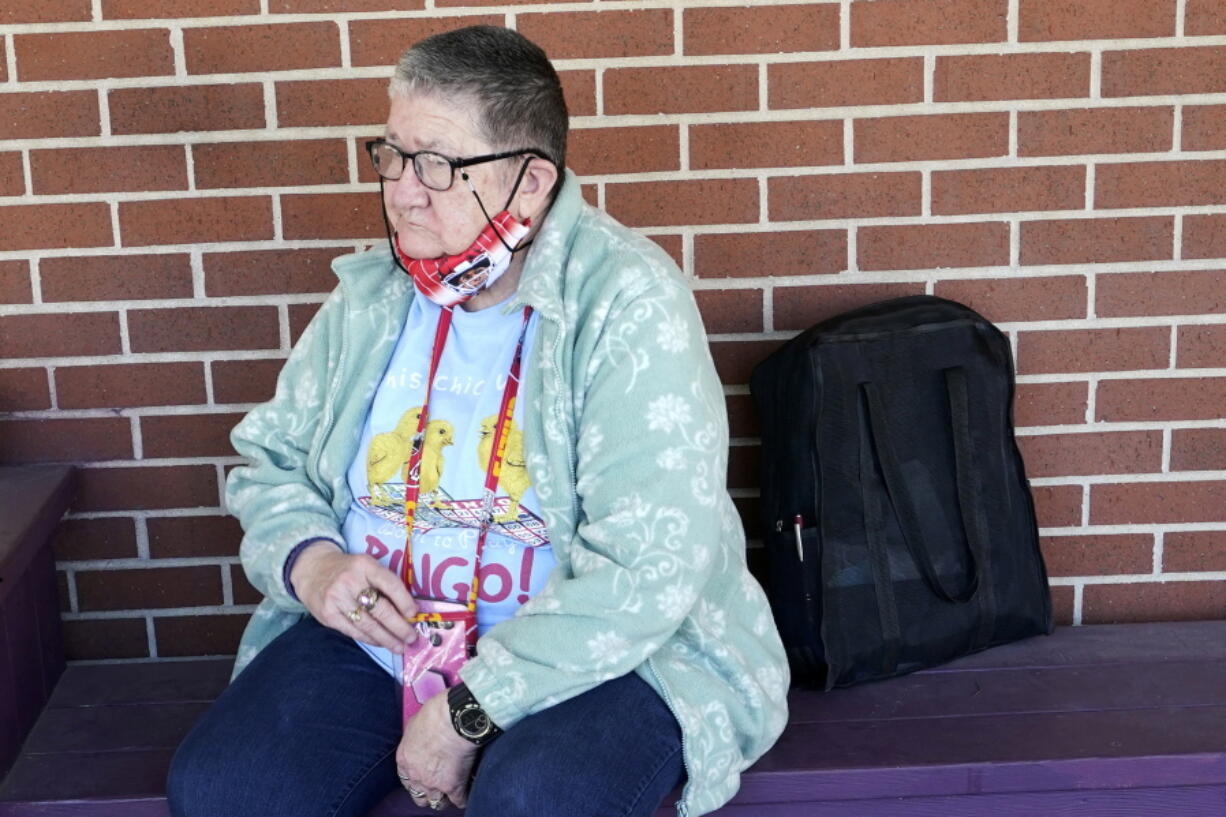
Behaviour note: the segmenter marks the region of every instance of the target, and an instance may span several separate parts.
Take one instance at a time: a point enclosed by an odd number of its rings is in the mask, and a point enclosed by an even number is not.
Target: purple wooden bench
[[[1053,635],[995,649],[936,670],[827,694],[793,691],[791,724],[775,748],[745,775],[741,792],[719,815],[774,817],[821,814],[825,817],[1031,817],[1051,815],[1226,815],[1226,621],[1061,628]],[[0,817],[164,817],[163,780],[174,746],[227,681],[229,660],[69,666],[0,791]],[[398,791],[376,808],[374,817],[427,816]]]
[[[65,667],[54,562],[50,541],[54,529],[71,502],[75,483],[71,465],[0,467],[0,778],[9,769]]]

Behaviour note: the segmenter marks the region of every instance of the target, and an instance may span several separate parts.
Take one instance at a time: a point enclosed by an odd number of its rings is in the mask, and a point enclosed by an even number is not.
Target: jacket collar
[[[529,305],[544,318],[557,322],[562,322],[564,273],[575,227],[585,206],[578,181],[572,171],[565,170],[563,183],[552,206],[545,216],[542,225],[529,249],[520,283],[515,296],[504,309],[510,311]],[[334,258],[330,267],[339,279],[345,298],[355,307],[362,308],[373,302],[404,298],[411,300],[415,292],[409,278],[394,265],[389,248],[384,240],[369,250]]]

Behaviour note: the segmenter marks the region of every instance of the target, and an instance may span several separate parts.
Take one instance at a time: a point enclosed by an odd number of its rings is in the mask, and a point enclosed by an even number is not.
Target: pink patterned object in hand
[[[470,643],[475,641],[476,631],[475,615],[463,603],[428,599],[416,599],[419,613],[410,620],[417,632],[417,639],[405,645],[402,676],[403,690],[403,724],[417,713],[429,698],[460,682],[459,671],[469,656]]]

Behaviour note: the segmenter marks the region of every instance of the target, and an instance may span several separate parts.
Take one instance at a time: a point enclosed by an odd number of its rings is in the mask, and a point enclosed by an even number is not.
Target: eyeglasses
[[[385,180],[399,180],[403,175],[406,164],[411,163],[418,180],[427,188],[441,192],[450,189],[454,182],[455,170],[475,165],[527,154],[548,160],[543,152],[528,148],[461,159],[454,159],[432,151],[406,152],[383,139],[375,139],[364,143],[376,172]]]

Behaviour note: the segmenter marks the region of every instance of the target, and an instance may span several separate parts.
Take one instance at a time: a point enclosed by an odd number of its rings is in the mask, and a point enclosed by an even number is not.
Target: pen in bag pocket
[[[802,529],[804,520],[802,515],[798,514],[794,516],[794,529],[797,553],[800,562],[804,561]]]

